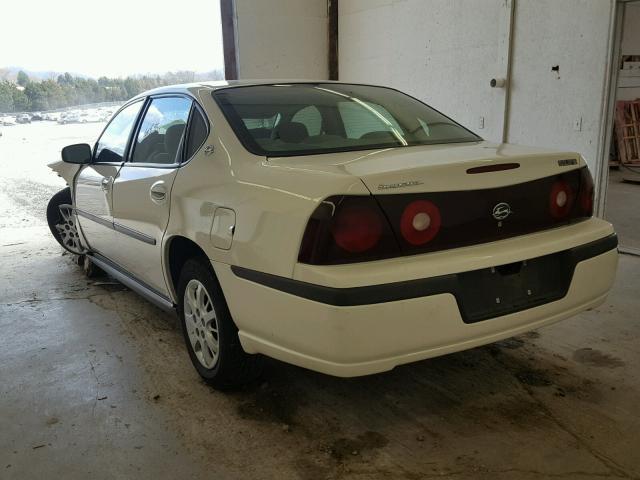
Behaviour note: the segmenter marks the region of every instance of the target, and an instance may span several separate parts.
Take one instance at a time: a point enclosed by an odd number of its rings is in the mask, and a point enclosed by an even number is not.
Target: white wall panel
[[[605,109],[604,103],[608,89],[608,57],[611,47],[610,36],[615,0],[340,0],[340,80],[386,84],[406,91],[448,114],[488,140],[501,141],[505,119],[505,94],[503,90],[488,88],[489,78],[506,75],[509,46],[510,6],[515,2],[510,112],[506,126],[508,142],[578,151],[583,155],[597,176]],[[479,117],[485,117],[485,130],[477,128]],[[550,69],[559,65],[559,75]]]
[[[504,90],[490,88],[489,82],[492,77],[506,77],[510,0],[340,0],[339,53],[340,80],[381,84],[395,87],[413,95],[449,115],[480,135],[491,140],[501,140],[503,126]],[[479,118],[484,116],[485,128],[479,129]]]
[[[328,79],[328,33],[327,4],[326,0],[236,0],[236,18],[239,79],[287,78],[310,79]]]
[[[613,4],[608,0],[517,0],[511,102],[508,141],[514,143],[546,146],[577,151],[584,155],[593,172],[596,172],[599,132],[602,119],[608,49],[608,40]],[[556,64],[560,68],[558,73],[551,70]]]

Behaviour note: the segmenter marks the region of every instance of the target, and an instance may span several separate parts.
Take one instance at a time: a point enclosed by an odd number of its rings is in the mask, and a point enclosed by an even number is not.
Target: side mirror
[[[76,164],[87,164],[91,162],[92,154],[91,148],[88,144],[85,143],[81,144],[75,144],[64,147],[61,152],[63,161],[67,163]]]

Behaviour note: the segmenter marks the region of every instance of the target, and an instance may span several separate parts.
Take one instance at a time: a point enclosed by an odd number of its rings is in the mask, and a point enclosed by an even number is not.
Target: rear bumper
[[[460,281],[460,275],[467,272],[454,273],[421,279],[411,280],[367,286],[338,288],[314,284],[260,272],[232,265],[231,270],[238,277],[292,295],[328,305],[346,307],[370,305],[406,300],[442,294],[450,294],[455,298],[461,315],[465,323],[472,323],[486,318],[474,319],[467,316],[463,307],[462,292],[463,287]],[[581,262],[617,248],[618,244],[617,235],[611,235],[589,243],[568,249],[569,276],[573,277],[576,266]],[[568,284],[567,288],[553,296],[542,299],[535,304],[528,304],[529,308],[563,298],[567,294]],[[515,308],[513,313],[521,309]]]
[[[464,320],[456,293],[456,272],[428,278],[366,286],[332,287],[276,277],[220,264],[214,264],[233,316],[239,328],[243,348],[249,353],[260,353],[314,370],[338,376],[357,376],[389,370],[397,365],[458,351],[499,340],[561,320],[598,305],[603,301],[614,280],[617,264],[616,237],[610,234],[596,240],[570,248],[574,261],[572,279],[562,297],[507,314],[471,323]]]

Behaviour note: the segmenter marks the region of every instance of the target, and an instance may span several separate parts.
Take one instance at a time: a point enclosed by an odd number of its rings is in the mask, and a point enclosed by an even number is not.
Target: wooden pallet
[[[619,101],[616,103],[615,120],[615,129],[619,162],[624,165],[640,165],[640,100],[632,101]]]

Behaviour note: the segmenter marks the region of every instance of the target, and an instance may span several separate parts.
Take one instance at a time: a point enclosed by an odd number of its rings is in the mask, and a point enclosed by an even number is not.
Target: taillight
[[[580,184],[579,205],[583,216],[591,217],[593,213],[594,191],[594,185],[593,180],[589,171],[587,168],[583,168],[580,172],[581,173]]]
[[[552,184],[549,200],[549,209],[552,216],[553,217],[558,219],[566,217],[572,209],[575,199],[575,193],[572,187],[565,180],[558,180]]]
[[[440,230],[441,222],[440,210],[433,202],[426,200],[417,200],[408,204],[403,211],[400,221],[400,230],[403,238],[410,244],[414,246],[424,245],[436,237]]]
[[[298,259],[300,262],[319,265],[338,264],[381,259],[400,255],[399,248],[389,224],[374,197],[370,196],[336,196],[325,199],[316,209],[307,224],[303,237]]]
[[[299,262],[318,265],[342,264],[421,254],[495,241],[545,230],[585,220],[592,216],[594,188],[593,182],[587,166],[554,175],[507,186],[483,189],[353,196],[349,195],[329,197],[316,208],[306,226],[298,257]]]
[[[336,216],[331,229],[332,234],[337,245],[346,251],[352,253],[360,253],[372,249],[378,242],[382,234],[383,224],[384,220],[376,210],[363,206],[349,206],[342,209]]]

